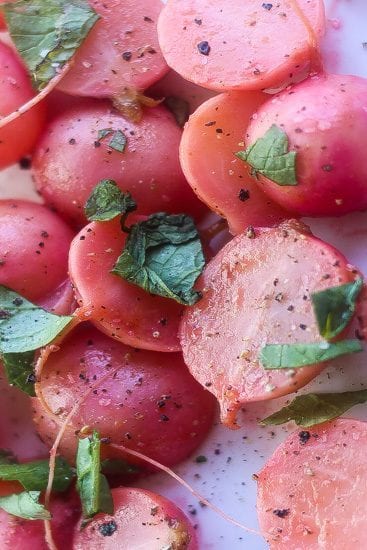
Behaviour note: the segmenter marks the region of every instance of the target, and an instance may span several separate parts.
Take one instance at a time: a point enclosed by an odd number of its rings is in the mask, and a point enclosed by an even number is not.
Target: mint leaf
[[[169,96],[164,99],[163,104],[170,110],[174,117],[179,127],[183,127],[189,118],[190,110],[189,103],[181,98],[174,96]]]
[[[361,390],[357,391],[351,391],[340,393],[311,393],[298,396],[287,406],[260,421],[262,425],[279,425],[294,420],[297,425],[305,427],[310,427],[338,417],[355,405],[367,402],[367,390]]]
[[[17,2],[4,4],[1,8],[5,16],[8,29],[18,51],[25,62],[31,74],[35,87],[40,90],[52,79],[66,62],[72,57],[87,35],[99,17],[91,8],[87,0],[18,0]]]
[[[355,311],[356,301],[363,287],[363,279],[359,277],[354,282],[334,287],[312,294],[311,298],[319,329],[320,334],[327,340],[333,339],[345,329],[351,320]]]
[[[173,215],[159,213],[150,216],[147,220],[132,225],[125,246],[112,271],[115,274],[153,294],[172,299],[184,305],[192,305],[200,298],[200,294],[193,290],[194,283],[202,271],[205,263],[200,239],[192,218],[183,214]]]
[[[26,491],[42,491],[47,488],[49,473],[49,460],[42,460],[19,464],[14,461],[14,457],[7,457],[3,457],[0,466],[0,479],[7,481],[17,481],[22,484]],[[52,489],[57,492],[65,492],[69,487],[74,475],[73,471],[65,459],[58,457],[56,459],[54,480]],[[13,458],[13,462],[9,461]]]
[[[125,134],[120,130],[114,130],[111,128],[107,128],[99,131],[98,134],[98,140],[99,142],[107,137],[111,138],[108,141],[108,146],[112,149],[121,153],[124,152],[127,142],[127,138]]]
[[[8,496],[0,497],[0,508],[1,508],[10,514],[27,520],[51,520],[51,513],[41,504],[39,503],[40,491],[31,491],[29,492],[24,492]]]
[[[2,360],[6,377],[9,384],[16,387],[25,393],[33,397],[35,396],[34,384],[35,380],[34,373],[34,351],[21,353],[7,353],[2,356]]]
[[[73,318],[70,316],[59,316],[52,314],[33,304],[18,294],[3,286],[0,286],[0,353],[4,354],[16,354],[33,351],[42,347],[53,341],[58,334],[67,327]],[[27,365],[28,356],[24,360]],[[14,359],[10,357],[10,362]]]
[[[333,343],[325,342],[316,343],[282,344],[266,345],[261,349],[259,357],[261,363],[265,369],[299,368],[330,360],[343,355],[359,352],[363,350],[361,343],[357,340],[344,340],[342,341]]]
[[[115,181],[105,179],[100,182],[93,190],[86,203],[85,208],[85,215],[89,221],[108,221],[120,215],[126,214],[136,209],[137,205],[129,193],[124,193],[120,190]]]
[[[91,518],[100,512],[112,514],[114,510],[112,497],[107,480],[101,472],[100,450],[101,444],[99,434],[95,431],[92,436],[79,440],[78,447],[76,464],[77,468],[77,489],[81,499],[84,518]]]
[[[296,176],[296,157],[297,153],[293,151],[288,152],[288,138],[285,132],[280,128],[273,124],[261,139],[260,137],[255,143],[251,145],[244,151],[237,152],[236,156],[240,159],[248,163],[253,169],[255,176],[259,173],[276,183],[282,186],[294,185],[298,184]]]

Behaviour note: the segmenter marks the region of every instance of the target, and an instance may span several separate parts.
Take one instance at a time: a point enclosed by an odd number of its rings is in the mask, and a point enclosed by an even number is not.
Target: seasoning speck
[[[244,189],[240,189],[238,196],[239,200],[243,202],[247,201],[250,197],[250,192],[248,190]]]
[[[207,457],[203,455],[200,455],[195,458],[195,462],[198,463],[198,464],[207,462]]]
[[[132,57],[132,52],[128,51],[126,51],[122,53],[122,58],[126,61],[130,61]]]
[[[290,512],[290,509],[274,509],[273,512],[273,514],[282,519],[288,516]]]
[[[302,431],[298,433],[300,441],[300,442],[303,446],[304,445],[307,443],[311,436],[310,437],[310,432],[306,431]]]
[[[265,10],[269,11],[273,8],[273,4],[269,3],[263,3],[262,6]]]
[[[211,49],[209,44],[207,41],[203,41],[199,43],[198,42],[197,47],[198,51],[203,55],[208,56],[210,52]]]
[[[112,536],[117,529],[117,525],[115,521],[111,520],[112,521],[106,522],[104,523],[99,526],[98,529],[102,536],[106,537],[107,536]]]

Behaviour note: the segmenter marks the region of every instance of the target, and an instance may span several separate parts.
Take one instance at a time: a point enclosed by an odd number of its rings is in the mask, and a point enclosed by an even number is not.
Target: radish
[[[305,76],[320,66],[318,49],[320,39],[324,31],[324,8],[322,0],[310,0],[303,2],[301,8],[296,0],[267,3],[256,0],[233,0],[224,3],[214,0],[168,0],[166,7],[162,11],[158,24],[159,42],[168,65],[188,80],[207,88],[219,91],[238,89],[257,90],[284,86]]]
[[[185,361],[194,377],[214,394],[220,402],[222,421],[230,427],[236,427],[236,415],[245,402],[271,399],[294,391],[314,378],[324,367],[313,360],[304,367],[265,370],[260,361],[260,354],[265,345],[274,344],[321,343],[321,339],[311,303],[311,293],[353,281],[357,273],[336,249],[313,236],[306,226],[291,221],[276,228],[254,229],[233,239],[209,262],[195,287],[204,295],[197,304],[185,310],[180,329],[180,337]],[[302,356],[308,351],[303,349]]]

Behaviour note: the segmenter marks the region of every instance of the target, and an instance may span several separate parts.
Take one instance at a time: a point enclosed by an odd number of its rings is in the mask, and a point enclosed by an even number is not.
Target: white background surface
[[[280,408],[284,402],[285,398],[270,403],[247,406],[240,419],[243,427],[237,431],[231,431],[220,426],[215,426],[206,443],[195,455],[206,455],[207,463],[197,464],[193,457],[175,470],[209,500],[247,526],[257,529],[256,510],[256,483],[251,476],[260,469],[277,445],[284,440],[287,432],[295,428],[291,425],[274,429],[258,427],[257,420]],[[367,77],[367,48],[363,48],[362,43],[367,41],[367,0],[326,0],[327,12],[327,32],[323,47],[326,69],[331,72],[358,74]],[[232,549],[265,550],[267,545],[261,537],[247,533],[230,524],[207,508],[202,508],[188,492],[167,476],[160,473],[141,483],[144,487],[152,489],[176,501],[198,526],[200,550],[214,549],[219,550]],[[367,213],[357,213],[338,219],[308,220],[315,234],[334,244],[347,256],[349,260],[367,273]],[[306,390],[343,391],[350,389],[359,389],[367,385],[367,357],[365,353],[339,361],[317,378]],[[0,177],[0,196],[15,198],[24,194],[24,183],[29,177],[27,172],[9,169]],[[352,417],[367,418],[367,406],[360,406],[353,409]],[[196,511],[196,515],[190,515],[189,511]],[[360,136],[367,141],[366,136]]]

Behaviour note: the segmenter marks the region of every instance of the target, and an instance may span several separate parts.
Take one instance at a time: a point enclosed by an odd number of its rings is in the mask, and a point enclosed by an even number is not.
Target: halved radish
[[[43,104],[39,104],[33,108],[28,112],[0,130],[0,170],[14,163],[25,155],[31,153],[41,132],[45,118],[45,108]],[[33,97],[34,93],[29,76],[18,54],[11,47],[0,41],[0,119],[19,108],[22,105]]]
[[[73,550],[115,550],[119,549],[180,550],[198,550],[195,532],[186,516],[174,503],[159,495],[146,490],[135,488],[117,488],[112,490],[115,512],[113,516],[99,514],[83,528],[75,532]]]
[[[313,427],[308,431],[297,431],[291,434],[276,451],[258,475],[258,494],[257,505],[260,527],[272,550],[355,550],[367,547],[366,519],[367,509],[367,465],[366,461],[367,441],[367,423],[349,419],[339,419],[332,422]]]
[[[356,272],[336,249],[313,236],[306,227],[291,221],[276,228],[255,230],[236,237],[221,250],[214,259],[209,262],[198,282],[197,287],[203,294],[203,298],[195,305],[185,310],[180,330],[181,340],[185,361],[194,377],[214,394],[220,402],[223,423],[235,427],[236,414],[243,403],[269,399],[292,392],[310,381],[322,368],[321,364],[294,369],[265,370],[259,362],[259,352],[266,344],[288,344],[317,342],[321,341],[310,298],[313,292],[352,281],[356,276]]]
[[[177,333],[184,306],[170,299],[152,295],[115,274],[110,273],[125,245],[127,234],[122,232],[119,219],[107,222],[93,222],[88,225],[76,236],[71,245],[69,257],[69,273],[75,287],[78,302],[82,307],[82,315],[108,335],[126,344],[140,348],[168,352],[181,350]],[[132,216],[128,221],[132,223],[140,218]]]
[[[34,520],[32,521],[13,516],[0,509],[0,546],[2,550],[50,550],[45,538],[44,522],[40,520]],[[72,549],[72,543],[73,535],[78,520],[80,516],[80,503],[75,494],[71,493],[65,497],[60,495],[52,499],[50,510],[52,515],[51,526],[53,538],[57,548]]]
[[[245,141],[247,146],[255,144],[258,139],[263,137],[274,124],[287,136],[289,150],[296,152],[295,168],[297,185],[280,185],[258,172],[258,185],[268,196],[282,207],[302,216],[336,216],[355,211],[367,209],[367,168],[365,160],[365,148],[361,138],[367,131],[367,111],[366,107],[367,79],[351,75],[339,75],[323,74],[311,78],[282,92],[260,106],[247,130]]]
[[[123,95],[126,89],[144,90],[157,81],[166,73],[168,69],[159,47],[156,27],[158,18],[162,5],[161,0],[89,0],[91,7],[101,16],[74,57],[72,68],[58,86],[60,90],[74,95],[117,98]]]
[[[41,303],[49,295],[55,292],[59,285],[63,283],[67,276],[68,251],[73,235],[72,231],[61,218],[44,206],[30,201],[14,200],[0,200],[0,284],[4,285],[21,294],[29,300]]]
[[[50,354],[40,369],[36,390],[38,399],[33,398],[37,428],[43,440],[52,445],[67,415],[75,404],[81,400],[77,413],[68,423],[66,431],[59,448],[60,454],[72,462],[75,458],[79,432],[97,430],[105,441],[130,448],[141,452],[165,465],[176,464],[192,453],[205,438],[212,425],[215,406],[215,401],[210,393],[204,390],[193,378],[185,367],[181,354],[165,354],[130,348],[106,336],[88,324],[82,324],[67,336],[56,352]],[[120,456],[124,453],[120,451],[114,454]],[[110,452],[107,444],[106,453]]]
[[[6,449],[10,450],[16,455],[20,462],[25,461],[39,459],[47,456],[47,447],[40,441],[32,420],[31,402],[29,396],[19,390],[18,388],[10,386],[5,376],[1,362],[0,364],[0,414],[1,418],[0,431],[0,449]]]
[[[95,186],[103,179],[114,179],[123,191],[130,191],[138,205],[138,213],[149,214],[161,211],[172,213],[184,212],[199,217],[205,208],[197,199],[187,183],[180,167],[178,151],[182,133],[173,116],[165,107],[159,106],[145,111],[142,120],[138,123],[132,122],[112,108],[108,102],[88,99],[75,103],[50,121],[37,146],[32,166],[37,188],[47,203],[53,207],[68,220],[79,226],[84,225],[86,221],[83,208],[87,199]],[[127,141],[121,148],[110,146],[114,132],[120,132],[120,138]]]
[[[267,96],[260,92],[233,92],[219,95],[203,103],[190,118],[183,132],[180,148],[180,162],[187,180],[201,200],[217,213],[227,219],[232,233],[236,234],[242,232],[250,225],[261,226],[273,225],[288,217],[285,211],[271,201],[257,185],[248,168],[241,160],[235,157],[235,153],[243,147],[247,127],[253,113],[266,101]]]
[[[320,38],[324,31],[324,8],[322,0],[308,0],[301,5],[295,0],[283,0],[271,3],[267,3],[256,0],[234,0],[223,2],[216,0],[169,0],[162,12],[158,24],[159,41],[168,65],[174,69],[186,79],[208,88],[220,91],[235,89],[257,90],[267,88],[274,88],[286,85],[318,67],[318,49]]]

